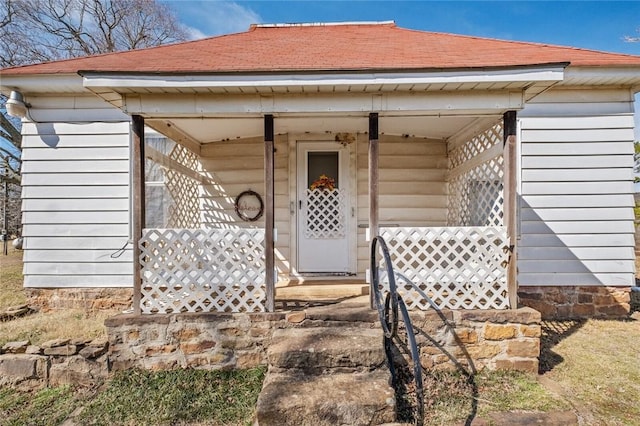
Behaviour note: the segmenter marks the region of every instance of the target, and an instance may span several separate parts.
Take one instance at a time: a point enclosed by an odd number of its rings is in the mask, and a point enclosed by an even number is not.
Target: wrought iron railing
[[[399,311],[402,316],[407,336],[411,358],[413,363],[413,372],[416,396],[416,408],[415,425],[422,425],[424,417],[424,394],[419,351],[408,310],[402,298],[398,293],[395,279],[395,275],[386,243],[382,237],[378,236],[372,241],[370,265],[372,290],[370,294],[377,309],[384,334],[384,345],[389,367],[391,371],[394,389],[397,385],[397,376],[395,370],[392,348],[394,339],[398,337]],[[381,251],[389,283],[389,290],[383,298],[380,280],[381,275],[378,266],[378,244]]]

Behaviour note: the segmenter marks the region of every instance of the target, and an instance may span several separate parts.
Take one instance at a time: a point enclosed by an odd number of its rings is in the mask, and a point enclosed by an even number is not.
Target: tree
[[[188,38],[187,31],[167,5],[153,0],[0,0],[0,68],[119,51],[149,47],[171,42],[182,41]],[[0,183],[6,181],[14,185],[20,185],[21,153],[20,122],[8,116],[3,108],[0,112]],[[6,97],[0,96],[0,105],[5,105]]]

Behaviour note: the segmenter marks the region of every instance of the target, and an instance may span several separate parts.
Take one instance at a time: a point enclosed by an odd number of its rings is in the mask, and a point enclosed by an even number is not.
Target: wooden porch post
[[[368,159],[369,187],[369,229],[371,242],[379,234],[379,187],[379,157],[378,124],[378,113],[370,113],[369,118],[369,136]]]
[[[372,244],[374,239],[379,233],[379,156],[378,113],[369,113],[369,134],[368,157],[369,204],[369,228],[370,244]],[[374,292],[372,286],[370,289],[370,303],[372,309],[374,306]],[[370,270],[370,275],[374,272]]]
[[[275,283],[274,230],[275,223],[274,218],[274,126],[273,115],[268,114],[264,116],[264,132],[265,152],[264,156],[265,178],[265,261],[266,271],[265,275],[266,295],[266,311],[273,312],[275,308]]]
[[[141,288],[142,280],[141,271],[139,242],[142,236],[142,230],[145,225],[145,150],[144,117],[137,115],[132,115],[132,129],[133,137],[131,151],[131,157],[132,165],[131,169],[132,177],[132,228],[133,274],[133,309],[135,315],[141,315]]]
[[[509,304],[511,309],[516,309],[518,301],[517,290],[518,292],[517,275],[517,163],[516,143],[517,133],[517,116],[516,111],[506,111],[503,116],[504,168],[504,221],[506,228],[509,241],[510,251],[510,257],[507,272],[507,277]]]

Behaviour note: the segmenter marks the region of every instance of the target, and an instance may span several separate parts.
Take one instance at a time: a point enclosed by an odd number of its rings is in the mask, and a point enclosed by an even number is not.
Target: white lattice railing
[[[439,308],[464,309],[505,309],[509,307],[506,271],[506,264],[508,260],[508,243],[505,227],[455,227],[401,228],[381,228],[380,233],[388,245],[394,269],[409,280],[431,298]],[[398,289],[409,309],[416,308],[424,310],[429,307],[429,303],[412,286],[401,279],[397,279]]]
[[[247,312],[264,311],[265,301],[265,281],[264,230],[260,229],[145,229],[139,245],[141,251],[140,260],[142,268],[141,312],[146,313],[197,312]]]

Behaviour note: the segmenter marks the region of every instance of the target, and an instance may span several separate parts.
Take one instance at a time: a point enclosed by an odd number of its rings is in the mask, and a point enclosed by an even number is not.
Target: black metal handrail
[[[370,268],[371,278],[371,293],[377,309],[384,334],[384,345],[390,370],[395,388],[396,382],[393,355],[391,350],[393,338],[397,338],[399,317],[398,311],[402,316],[407,335],[413,366],[413,371],[416,393],[416,408],[415,425],[422,425],[424,417],[424,393],[422,377],[422,367],[420,363],[419,351],[410,317],[406,306],[402,298],[398,293],[393,267],[387,245],[382,236],[376,236],[373,240],[371,246]],[[389,291],[383,301],[380,286],[380,271],[378,267],[378,244],[381,250],[389,283]]]

